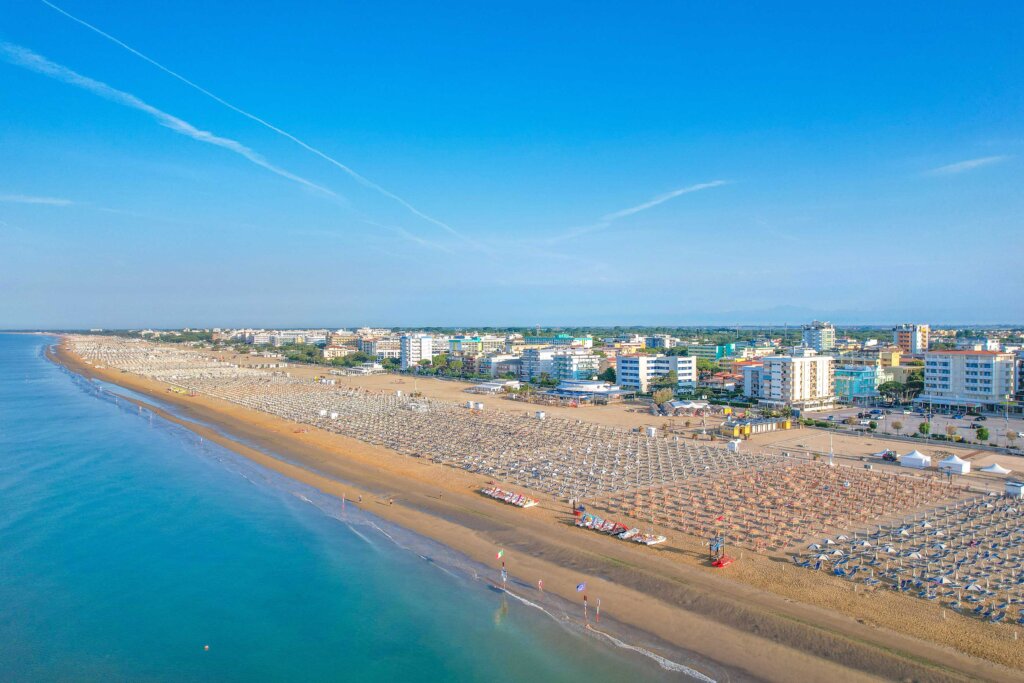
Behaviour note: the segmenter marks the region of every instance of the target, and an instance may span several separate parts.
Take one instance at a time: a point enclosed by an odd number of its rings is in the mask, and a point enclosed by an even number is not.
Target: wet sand
[[[939,606],[887,591],[866,592],[841,579],[796,568],[782,558],[745,554],[727,571],[711,570],[698,540],[670,534],[670,543],[651,549],[573,527],[567,504],[539,494],[540,506],[522,511],[478,494],[486,478],[414,458],[205,396],[187,397],[167,391],[167,385],[114,370],[95,370],[61,348],[57,359],[78,374],[101,378],[173,406],[185,417],[214,425],[216,430],[184,421],[186,426],[260,464],[339,498],[345,493],[351,505],[359,494],[371,512],[458,550],[474,560],[496,568],[495,551],[504,547],[510,575],[530,586],[543,579],[546,590],[576,602],[575,584],[586,580],[591,600],[602,599],[602,613],[669,643],[766,680],[783,681],[907,679],[921,681],[1020,680],[1024,657],[1013,638],[1013,627],[986,624],[941,610]]]

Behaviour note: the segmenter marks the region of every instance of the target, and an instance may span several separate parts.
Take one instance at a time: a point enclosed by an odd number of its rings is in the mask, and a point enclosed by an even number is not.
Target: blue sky
[[[1019,3],[859,3],[848,8],[815,3],[643,3],[442,3],[103,3],[25,0],[0,10],[0,327],[405,324],[676,324],[797,323],[816,316],[847,323],[1024,322],[1022,165],[1024,161],[1024,6]]]

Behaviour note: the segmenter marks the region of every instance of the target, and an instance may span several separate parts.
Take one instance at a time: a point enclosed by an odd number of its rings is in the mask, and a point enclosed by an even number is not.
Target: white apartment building
[[[742,367],[743,385],[743,392],[744,396],[756,399],[760,399],[761,395],[763,375],[763,365],[747,365]]]
[[[802,410],[817,410],[830,408],[835,404],[833,367],[834,359],[830,356],[820,356],[810,349],[804,349],[787,356],[768,356],[763,358],[760,373],[744,370],[744,391],[747,396],[758,397],[760,403],[773,407],[791,407]],[[757,374],[760,378],[759,393],[752,384]],[[751,386],[746,385],[749,375]]]
[[[667,334],[655,334],[646,337],[644,341],[646,346],[650,348],[663,348],[668,349],[677,345],[679,339]]]
[[[522,351],[519,375],[522,380],[532,380],[539,377],[543,374],[547,374],[553,376],[554,364],[554,357],[558,350],[554,348],[529,348]]]
[[[989,338],[961,338],[956,340],[956,347],[958,350],[981,351],[1000,351],[1002,347],[1000,340]]]
[[[893,344],[899,347],[903,353],[912,354],[923,354],[928,350],[931,336],[930,326],[925,324],[916,324],[906,323],[893,328]]]
[[[802,336],[802,340],[803,346],[809,347],[819,353],[835,348],[836,335],[834,326],[830,322],[813,321],[812,323],[803,327]]]
[[[431,335],[423,334],[412,334],[400,336],[400,356],[401,368],[403,371],[417,367],[421,360],[431,360],[433,357],[433,339]]]
[[[588,380],[598,374],[601,361],[601,357],[593,353],[588,349],[559,350],[554,356],[551,375],[556,379],[564,381],[571,380]]]
[[[393,358],[398,359],[401,355],[401,340],[397,337],[384,337],[382,338],[362,338],[357,341],[357,347],[360,351],[377,359],[382,360],[386,358]]]
[[[696,358],[691,356],[667,356],[659,354],[657,355],[619,355],[616,360],[616,383],[622,387],[644,393],[650,391],[650,384],[652,380],[662,377],[674,370],[677,374],[677,391],[691,390],[696,387],[697,379]]]
[[[985,410],[1003,410],[1003,404],[1016,394],[1018,365],[1014,354],[996,351],[976,350],[946,350],[925,353],[924,390],[914,403],[942,409],[971,408]]]

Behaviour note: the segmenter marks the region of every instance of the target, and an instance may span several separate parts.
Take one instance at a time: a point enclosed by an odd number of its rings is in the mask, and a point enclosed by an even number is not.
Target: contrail
[[[953,163],[926,171],[923,175],[951,175],[961,173],[981,167],[1003,162],[1011,158],[1009,155],[999,155],[972,159]]]
[[[455,236],[465,239],[463,235],[446,223],[424,213],[404,199],[370,180],[344,164],[284,130],[279,128],[257,116],[227,101],[170,69],[113,36],[77,17],[47,0],[39,0],[44,4],[128,51],[169,75],[224,106],[282,136],[342,170],[362,185],[373,190],[398,203],[414,215],[442,229]]]
[[[12,194],[7,195],[0,195],[0,203],[11,203],[32,204],[58,206],[65,206],[73,204],[71,200],[60,198],[41,196],[35,196]]]
[[[654,207],[679,196],[702,190],[716,187],[727,184],[730,181],[720,180],[715,180],[709,182],[701,183],[678,189],[665,193],[643,203],[632,207],[608,214],[602,217],[602,222],[611,222],[615,220],[629,216]]]
[[[684,187],[659,195],[643,203],[602,216],[600,220],[594,224],[573,228],[562,234],[548,240],[549,243],[556,243],[584,235],[599,230],[607,228],[620,219],[645,211],[677,197],[687,194],[730,184],[729,180],[714,180]]]
[[[0,55],[13,64],[85,90],[115,103],[147,113],[162,125],[178,133],[199,141],[226,149],[273,173],[311,189],[316,190],[336,199],[342,199],[337,193],[274,165],[253,150],[235,140],[221,137],[199,129],[187,122],[152,106],[132,94],[114,88],[104,83],[82,75],[68,68],[47,59],[26,48],[6,42],[0,42]]]

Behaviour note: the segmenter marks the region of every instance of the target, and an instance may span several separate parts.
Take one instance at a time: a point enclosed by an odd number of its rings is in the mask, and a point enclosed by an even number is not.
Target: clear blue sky
[[[839,7],[831,3],[609,3],[205,2],[143,3],[52,0],[65,11],[157,62],[158,66],[40,1],[26,0],[0,8],[0,327],[379,324],[796,323],[817,316],[844,322],[1024,322],[1024,191],[1024,2],[876,2]]]

